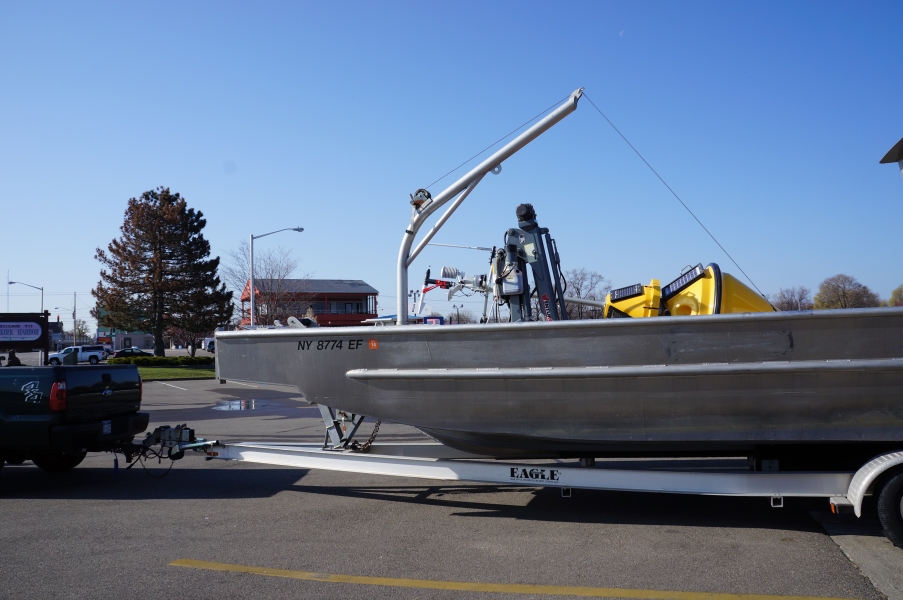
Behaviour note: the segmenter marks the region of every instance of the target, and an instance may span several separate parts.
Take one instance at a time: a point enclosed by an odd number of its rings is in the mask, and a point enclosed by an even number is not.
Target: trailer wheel
[[[66,454],[61,452],[59,453],[35,455],[32,459],[33,463],[41,469],[47,472],[62,472],[67,471],[77,466],[84,460],[87,452],[81,452],[77,454]]]
[[[878,495],[877,510],[882,527],[887,538],[898,547],[903,548],[903,470],[899,470],[887,479]]]

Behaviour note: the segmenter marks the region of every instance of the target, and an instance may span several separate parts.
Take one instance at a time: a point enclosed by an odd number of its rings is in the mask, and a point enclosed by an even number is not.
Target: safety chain
[[[374,441],[377,436],[380,426],[382,420],[378,420],[375,425],[373,430],[368,440],[364,444],[360,444],[358,441],[353,442],[350,449],[355,452],[368,453]]]

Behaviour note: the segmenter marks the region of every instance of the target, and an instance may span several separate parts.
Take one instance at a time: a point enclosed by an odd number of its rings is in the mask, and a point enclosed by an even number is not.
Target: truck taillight
[[[140,375],[139,376],[139,403],[141,402],[143,395],[143,381]]]
[[[65,381],[57,381],[52,384],[49,401],[49,407],[51,411],[59,412],[67,410],[67,390]]]

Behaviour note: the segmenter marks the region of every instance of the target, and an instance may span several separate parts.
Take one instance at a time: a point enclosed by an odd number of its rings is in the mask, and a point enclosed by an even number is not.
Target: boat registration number
[[[297,351],[324,350],[356,350],[362,348],[364,344],[364,339],[336,339],[331,340],[312,340],[298,341]]]

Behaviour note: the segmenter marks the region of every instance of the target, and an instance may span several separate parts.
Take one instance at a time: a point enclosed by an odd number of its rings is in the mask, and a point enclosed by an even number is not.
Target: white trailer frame
[[[630,469],[612,469],[533,462],[509,462],[457,451],[439,443],[373,444],[368,453],[323,448],[320,444],[247,442],[226,443],[214,441],[206,451],[208,458],[240,461],[281,466],[428,479],[562,488],[563,496],[569,496],[572,489],[671,493],[771,498],[772,507],[783,506],[783,497],[826,497],[836,512],[852,510],[860,517],[862,502],[873,482],[885,471],[903,463],[903,450],[885,454],[874,458],[856,472],[724,472]]]

